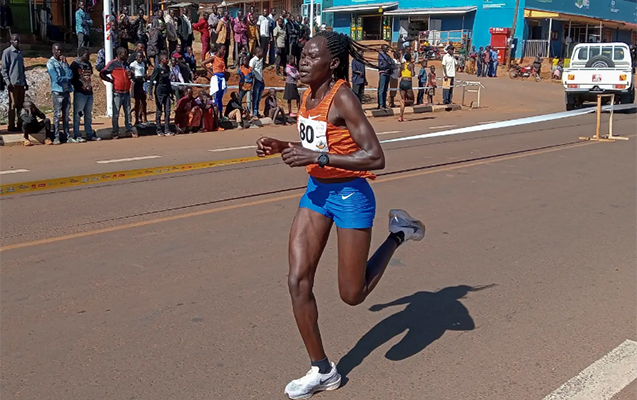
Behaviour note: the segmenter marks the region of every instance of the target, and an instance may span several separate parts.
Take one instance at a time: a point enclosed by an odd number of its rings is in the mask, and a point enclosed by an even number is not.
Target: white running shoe
[[[303,377],[292,381],[285,387],[285,394],[291,399],[305,399],[309,398],[316,393],[322,391],[338,389],[341,383],[341,377],[336,368],[335,364],[332,362],[330,372],[323,374],[319,373],[319,368],[315,366],[312,366],[309,372]]]
[[[406,211],[398,209],[393,209],[389,211],[389,228],[390,232],[395,233],[402,231],[404,234],[404,241],[410,240],[419,241],[423,239],[425,235],[425,227],[422,222],[411,217]]]

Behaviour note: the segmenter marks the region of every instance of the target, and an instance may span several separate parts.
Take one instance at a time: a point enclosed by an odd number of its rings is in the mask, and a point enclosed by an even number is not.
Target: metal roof
[[[431,15],[454,14],[464,14],[478,10],[476,6],[467,6],[465,7],[451,7],[429,8],[401,8],[394,10],[383,13],[386,15]]]
[[[377,3],[359,4],[347,6],[339,6],[323,9],[323,12],[329,12],[333,13],[338,12],[344,12],[363,11],[376,10],[380,8],[386,9],[393,8],[398,6],[398,2],[387,2],[383,3]]]

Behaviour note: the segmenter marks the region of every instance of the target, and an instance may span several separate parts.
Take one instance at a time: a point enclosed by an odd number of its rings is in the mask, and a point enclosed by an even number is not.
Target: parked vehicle
[[[541,82],[541,77],[534,66],[532,65],[527,66],[523,67],[516,63],[512,63],[511,68],[509,72],[509,76],[511,79],[520,78],[534,78],[536,82]]]
[[[597,94],[615,94],[615,103],[627,104],[634,103],[635,97],[635,87],[634,83],[635,63],[634,54],[626,43],[582,43],[575,46],[569,68],[564,69],[562,76],[562,81],[565,91],[566,110],[572,110],[587,102],[597,102]],[[608,103],[610,99],[605,99],[603,103]]]

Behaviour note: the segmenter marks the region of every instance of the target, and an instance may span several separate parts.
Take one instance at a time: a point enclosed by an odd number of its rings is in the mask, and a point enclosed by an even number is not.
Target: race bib
[[[323,152],[329,152],[326,134],[327,130],[327,122],[313,120],[299,116],[297,125],[301,142],[303,147],[314,151]]]

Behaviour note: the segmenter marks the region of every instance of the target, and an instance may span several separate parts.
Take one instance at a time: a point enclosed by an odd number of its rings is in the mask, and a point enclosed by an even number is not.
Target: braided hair
[[[331,31],[320,31],[314,37],[325,37],[327,44],[327,49],[332,56],[339,59],[340,63],[333,73],[333,77],[337,80],[342,79],[349,82],[349,56],[367,66],[374,69],[379,69],[378,65],[373,64],[367,60],[364,55],[366,51],[378,51],[369,47],[360,44],[346,35]]]

